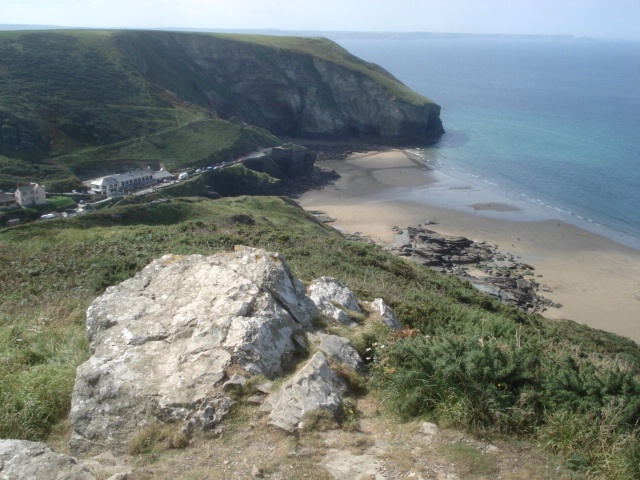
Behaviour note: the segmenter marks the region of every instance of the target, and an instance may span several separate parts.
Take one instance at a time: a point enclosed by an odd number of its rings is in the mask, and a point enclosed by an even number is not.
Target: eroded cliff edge
[[[350,54],[332,41],[321,38],[266,37],[253,35],[219,35],[140,31],[117,33],[118,45],[140,73],[153,83],[164,87],[181,97],[212,109],[220,117],[259,126],[276,134],[301,138],[354,139],[392,143],[416,142],[425,143],[444,133],[440,116],[440,106],[411,90],[379,66],[364,61]]]

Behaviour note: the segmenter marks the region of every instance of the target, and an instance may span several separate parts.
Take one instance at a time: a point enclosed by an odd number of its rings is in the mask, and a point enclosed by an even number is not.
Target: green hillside
[[[119,49],[117,39],[123,33],[103,31],[66,31],[62,32],[0,32],[0,189],[14,188],[15,184],[36,180],[52,185],[69,183],[85,170],[98,165],[105,169],[110,162],[128,162],[133,165],[164,165],[170,169],[188,166],[200,166],[250,151],[259,146],[273,146],[281,143],[276,137],[261,129],[236,125],[217,118],[208,109],[181,100],[173,93],[153,84],[132,66]]]
[[[265,129],[288,135],[299,129],[332,138],[334,133],[365,135],[385,128],[385,122],[397,122],[405,127],[390,126],[388,130],[402,138],[404,127],[407,136],[441,134],[438,106],[401,83],[377,65],[362,61],[328,39],[312,38],[141,31],[60,30],[56,31],[0,31],[0,189],[14,188],[16,183],[39,181],[54,189],[80,186],[78,179],[99,166],[102,170],[161,164],[168,169],[204,165],[282,142]],[[369,105],[381,97],[380,113],[360,110],[351,88],[366,79],[381,88],[375,99],[359,100]],[[317,118],[334,118],[337,124],[325,123],[326,132],[313,130]],[[392,104],[406,106],[398,118],[385,118]],[[338,101],[331,77],[348,86]],[[383,116],[382,124],[373,127],[369,124]]]
[[[426,418],[487,437],[510,435],[531,441],[567,460],[566,467],[590,478],[637,478],[640,473],[640,431],[636,423],[640,415],[640,348],[631,341],[568,321],[553,321],[525,313],[482,294],[467,283],[395,257],[378,246],[345,240],[337,231],[322,224],[289,200],[272,197],[237,197],[213,201],[200,198],[176,198],[162,202],[117,206],[71,219],[42,222],[1,230],[0,240],[0,437],[38,439],[64,430],[76,366],[88,357],[83,317],[90,302],[107,287],[130,277],[153,259],[165,254],[211,254],[241,244],[282,252],[295,274],[305,282],[326,274],[338,278],[364,300],[381,297],[393,307],[402,324],[415,332],[406,338],[390,336],[384,328],[345,331],[364,358],[368,358],[373,376],[367,390],[390,416]]]

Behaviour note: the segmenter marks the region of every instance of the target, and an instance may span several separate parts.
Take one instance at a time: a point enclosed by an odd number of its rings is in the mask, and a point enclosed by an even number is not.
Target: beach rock
[[[538,312],[556,304],[537,294],[540,284],[526,278],[534,269],[531,265],[519,262],[512,256],[499,252],[498,247],[481,242],[474,242],[466,237],[441,235],[421,225],[407,228],[409,240],[401,246],[390,249],[396,255],[406,257],[443,274],[451,274],[469,282],[477,289],[496,298],[505,303],[514,305],[531,312]],[[470,273],[470,266],[484,273],[481,275]]]
[[[0,440],[0,479],[5,480],[15,479],[44,480],[95,480],[96,478],[87,468],[81,465],[72,457],[54,452],[44,443],[19,440]]]
[[[335,374],[331,369],[326,355],[318,351],[305,365],[300,371],[267,398],[260,411],[269,412],[269,424],[273,425],[290,432],[302,427],[301,423],[305,415],[311,412],[324,409],[337,418],[339,414],[341,403],[341,397],[348,389],[346,382]]]
[[[315,304],[320,311],[326,316],[333,319],[339,323],[352,326],[356,325],[344,310],[350,310],[360,313],[361,310],[353,293],[345,286],[333,277],[324,276],[315,280],[307,289],[308,296]]]
[[[281,375],[300,349],[294,338],[311,325],[318,311],[301,282],[291,276],[288,266],[278,254],[245,247],[236,247],[234,252],[205,257],[198,255],[183,256],[167,255],[153,262],[129,280],[110,288],[92,303],[87,312],[87,330],[92,357],[78,368],[70,415],[73,431],[70,445],[74,454],[87,452],[96,445],[120,448],[143,426],[160,422],[180,422],[186,432],[199,428],[212,429],[228,412],[233,402],[225,391],[228,370],[234,365],[234,372],[246,372],[242,376],[261,375],[271,378]]]

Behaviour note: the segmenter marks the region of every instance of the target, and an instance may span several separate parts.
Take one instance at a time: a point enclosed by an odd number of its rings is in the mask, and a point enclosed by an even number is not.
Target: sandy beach
[[[438,233],[459,235],[497,245],[502,252],[512,254],[535,267],[536,280],[550,291],[540,293],[564,307],[548,309],[544,315],[550,318],[566,318],[630,338],[640,344],[640,251],[636,250],[554,218],[550,213],[524,203],[519,203],[497,193],[427,168],[412,158],[412,154],[399,150],[381,152],[356,153],[344,161],[326,161],[319,163],[322,168],[334,169],[342,176],[334,185],[304,194],[298,201],[304,209],[323,212],[336,220],[333,226],[347,233],[361,233],[380,243],[393,244],[400,240],[392,230],[393,225],[404,229],[408,226],[436,222],[430,228]]]

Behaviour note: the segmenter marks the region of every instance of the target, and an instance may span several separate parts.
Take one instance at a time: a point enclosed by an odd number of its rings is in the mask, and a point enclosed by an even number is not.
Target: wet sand
[[[342,176],[336,183],[323,189],[306,193],[299,201],[305,209],[322,211],[337,220],[333,226],[347,233],[359,232],[381,243],[393,244],[397,239],[392,226],[406,227],[432,221],[431,229],[440,233],[462,235],[477,241],[485,241],[499,246],[501,252],[514,254],[535,267],[536,279],[550,291],[540,293],[564,307],[548,309],[544,314],[550,318],[568,318],[592,327],[616,333],[640,342],[640,252],[554,218],[548,213],[523,203],[519,204],[496,193],[448,176],[423,166],[401,150],[355,154],[345,161],[328,161],[320,163],[322,167],[334,169]]]

